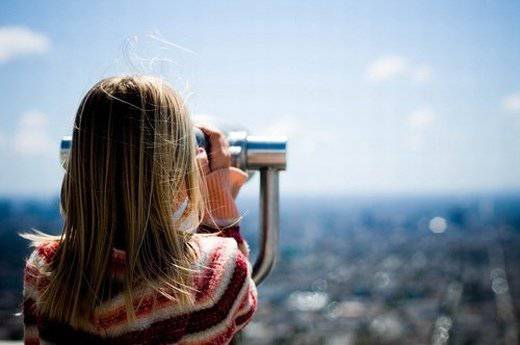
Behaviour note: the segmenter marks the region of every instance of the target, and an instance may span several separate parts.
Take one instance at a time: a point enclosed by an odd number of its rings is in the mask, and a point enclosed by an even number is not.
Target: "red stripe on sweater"
[[[37,290],[38,293],[42,293],[45,288],[47,287],[50,282],[49,278],[41,273],[34,265],[27,264],[24,270],[24,282],[25,286],[31,287]]]
[[[39,338],[25,338],[24,341],[24,345],[40,345],[40,341]]]
[[[54,257],[59,246],[60,241],[49,241],[38,246],[37,249],[38,255],[43,258],[46,263],[47,263],[51,262]]]
[[[249,285],[248,290],[243,299],[239,309],[239,313],[242,313],[244,310],[244,308],[248,308],[247,312],[237,317],[235,321],[237,325],[242,325],[242,327],[249,321],[256,310],[257,304],[257,299],[252,287]]]
[[[40,275],[40,274],[39,270],[35,267],[29,264],[27,264],[24,270],[24,283],[31,286],[36,287],[38,279]]]
[[[245,322],[246,324],[251,318],[256,310],[256,303],[253,305],[252,305],[250,309],[247,313],[240,316],[236,318],[235,323],[238,326],[245,326]]]
[[[202,331],[221,321],[229,312],[235,302],[237,297],[245,283],[247,282],[248,272],[248,263],[245,256],[238,254],[235,269],[231,280],[222,298],[213,307],[197,311],[191,314],[192,318],[195,322],[191,323],[188,328],[188,333],[194,333]]]
[[[23,301],[23,315],[24,325],[27,326],[32,326],[37,324],[37,315],[36,304],[34,300],[30,298],[27,299]]]

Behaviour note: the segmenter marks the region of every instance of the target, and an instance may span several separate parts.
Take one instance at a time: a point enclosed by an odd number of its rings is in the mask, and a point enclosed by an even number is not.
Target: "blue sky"
[[[257,2],[139,1],[39,2],[1,1],[0,15],[0,195],[48,196],[58,194],[62,172],[58,162],[58,144],[61,136],[70,133],[72,120],[80,99],[90,86],[101,78],[120,73],[152,73],[166,78],[188,97],[192,113],[217,117],[223,122],[242,124],[258,134],[287,134],[290,139],[289,166],[282,178],[282,192],[289,194],[459,193],[519,189],[520,182],[520,3],[516,1],[433,1],[428,3],[375,1],[267,1]],[[252,183],[244,193],[256,193]]]

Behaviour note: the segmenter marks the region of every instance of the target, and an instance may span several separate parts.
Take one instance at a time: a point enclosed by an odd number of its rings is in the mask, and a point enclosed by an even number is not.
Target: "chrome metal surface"
[[[286,153],[287,139],[284,137],[274,137],[248,136],[247,139],[246,155],[247,165],[247,169],[254,170],[261,169],[265,167],[269,167],[284,171],[286,167]]]
[[[70,136],[64,136],[61,141],[60,146],[60,162],[63,168],[66,169],[70,150],[72,145],[72,137]]]
[[[279,170],[272,168],[262,168],[260,171],[260,221],[261,239],[259,253],[253,267],[253,279],[258,286],[268,275],[272,269],[275,263],[278,249],[279,229]]]
[[[229,143],[232,163],[233,166],[243,170],[248,170],[247,163],[247,131],[234,131],[227,134],[227,138]]]

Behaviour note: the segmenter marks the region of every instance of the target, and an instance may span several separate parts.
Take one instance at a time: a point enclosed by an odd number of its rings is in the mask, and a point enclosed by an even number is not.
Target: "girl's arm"
[[[37,315],[36,302],[38,294],[38,288],[40,276],[38,265],[35,264],[38,256],[37,249],[36,248],[27,261],[24,271],[23,307],[22,313],[24,328],[24,345],[39,345],[40,343],[39,334],[37,326]]]
[[[207,154],[204,149],[198,148],[197,157],[202,174],[204,176],[206,207],[203,223],[199,231],[204,232],[215,232],[220,231],[220,236],[232,237],[237,241],[240,250],[248,257],[249,252],[247,244],[240,234],[239,226],[240,214],[235,202],[235,199],[238,194],[240,189],[247,179],[247,174],[241,170],[230,166],[231,160],[230,161],[229,147],[227,141],[222,133],[209,127],[200,127],[201,129],[209,139],[211,153]]]
[[[239,250],[236,257],[234,272],[244,276],[244,286],[239,290],[243,292],[238,299],[238,308],[233,308],[233,325],[235,333],[244,327],[251,319],[257,307],[257,293],[256,286],[252,278],[252,269],[249,260],[249,249],[246,242],[241,235],[239,227],[240,214],[235,202],[236,197],[241,187],[246,181],[248,176],[245,172],[230,166],[230,158],[227,140],[222,133],[210,128],[200,127],[209,139],[210,143],[210,152],[209,157],[203,149],[199,149],[198,159],[205,181],[205,187],[207,203],[205,216],[200,230],[204,232],[211,232],[220,231],[220,236],[232,237],[236,240]]]

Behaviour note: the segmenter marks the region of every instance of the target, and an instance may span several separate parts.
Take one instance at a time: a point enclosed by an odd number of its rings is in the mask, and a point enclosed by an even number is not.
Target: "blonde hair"
[[[72,145],[62,186],[61,201],[64,223],[59,247],[48,269],[50,283],[42,294],[39,310],[50,319],[66,322],[74,327],[81,327],[87,324],[94,307],[113,295],[109,269],[112,248],[116,247],[126,251],[126,271],[122,288],[124,292],[128,317],[135,317],[134,304],[135,288],[144,286],[181,303],[191,303],[193,294],[190,276],[196,253],[190,244],[191,232],[180,230],[180,225],[189,219],[199,220],[191,225],[197,227],[202,217],[203,203],[199,184],[200,178],[195,156],[196,150],[193,128],[186,106],[173,89],[160,79],[144,76],[123,76],[104,79],[92,87],[80,104],[74,124]],[[172,214],[185,202],[186,206],[180,217]],[[43,237],[31,236],[36,242]]]

